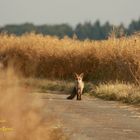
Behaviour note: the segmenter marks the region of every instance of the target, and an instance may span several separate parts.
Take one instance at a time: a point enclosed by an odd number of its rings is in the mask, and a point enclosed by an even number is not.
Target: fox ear
[[[84,75],[84,73],[81,73],[80,76],[82,79]]]
[[[75,78],[79,76],[78,75],[77,73],[74,73],[74,76]]]

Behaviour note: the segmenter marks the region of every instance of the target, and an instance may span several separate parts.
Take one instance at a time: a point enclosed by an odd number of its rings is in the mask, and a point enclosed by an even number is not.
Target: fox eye
[[[79,79],[77,76],[76,80],[78,81]]]

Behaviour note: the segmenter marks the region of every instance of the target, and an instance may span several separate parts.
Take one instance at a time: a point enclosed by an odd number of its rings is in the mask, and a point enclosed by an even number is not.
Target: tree
[[[140,19],[139,17],[138,21],[133,20],[129,25],[129,26],[127,31],[129,35],[130,35],[137,31],[140,31]]]

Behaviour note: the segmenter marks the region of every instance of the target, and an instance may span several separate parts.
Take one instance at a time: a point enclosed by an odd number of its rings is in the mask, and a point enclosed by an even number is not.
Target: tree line
[[[117,37],[119,37],[123,35],[130,35],[136,32],[139,32],[140,30],[140,18],[137,20],[133,20],[126,28],[123,24],[117,25],[119,26],[114,26],[108,22],[102,25],[98,19],[95,23],[88,22],[82,23],[77,24],[74,28],[68,24],[50,25],[45,24],[43,25],[38,25],[38,26],[31,23],[26,23],[18,25],[5,25],[4,27],[0,27],[0,33],[6,32],[6,33],[10,34],[21,35],[25,33],[35,32],[36,33],[40,33],[44,35],[50,35],[57,36],[61,38],[62,38],[65,36],[71,37],[75,36],[79,39],[81,40],[88,39],[100,40],[107,39],[112,30],[113,31],[114,31]]]

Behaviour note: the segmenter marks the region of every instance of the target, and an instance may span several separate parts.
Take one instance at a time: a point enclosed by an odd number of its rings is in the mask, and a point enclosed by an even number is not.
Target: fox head
[[[75,73],[74,72],[75,79],[78,83],[82,82],[84,74],[84,73],[79,74]]]

